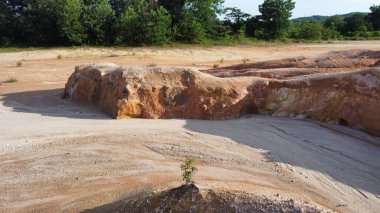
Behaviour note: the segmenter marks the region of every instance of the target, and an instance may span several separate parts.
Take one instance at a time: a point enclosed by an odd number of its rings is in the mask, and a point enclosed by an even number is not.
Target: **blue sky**
[[[380,4],[380,0],[295,0],[296,4],[296,7],[293,11],[293,18],[315,15],[328,15],[343,14],[351,12],[369,12],[369,7],[375,4],[378,5]],[[243,11],[250,14],[254,15],[258,15],[258,5],[262,4],[264,0],[225,0],[225,7],[238,7]]]

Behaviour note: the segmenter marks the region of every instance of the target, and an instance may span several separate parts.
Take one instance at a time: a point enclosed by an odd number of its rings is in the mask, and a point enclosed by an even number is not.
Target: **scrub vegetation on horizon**
[[[298,41],[340,39],[380,39],[380,5],[370,7],[371,13],[367,14],[357,13],[345,18],[334,16],[321,20],[299,20],[291,21],[292,11],[297,5],[291,0],[266,0],[259,7],[260,15],[252,16],[236,8],[223,8],[223,0],[70,0],[1,0],[0,5],[0,46],[59,46],[82,45],[128,45],[132,46],[145,45],[162,45],[170,43],[176,43],[203,44],[212,43],[235,44],[259,40],[271,41],[275,40],[288,41]]]

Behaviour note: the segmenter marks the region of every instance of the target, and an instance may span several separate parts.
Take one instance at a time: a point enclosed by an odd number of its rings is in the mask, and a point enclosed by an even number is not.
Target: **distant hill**
[[[312,15],[314,16],[304,17],[303,17],[292,19],[292,21],[320,21],[324,20],[329,17],[330,17],[332,16],[328,16]],[[362,12],[353,12],[349,13],[340,15],[337,15],[343,18],[343,19],[354,15],[359,13],[366,14],[368,13]]]

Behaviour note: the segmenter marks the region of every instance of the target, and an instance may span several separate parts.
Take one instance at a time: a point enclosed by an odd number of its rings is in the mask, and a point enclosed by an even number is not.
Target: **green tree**
[[[217,18],[218,14],[220,14],[223,12],[223,8],[222,3],[223,5],[224,0],[188,0],[187,4],[185,5],[188,9],[194,13],[198,19],[198,20],[202,20],[202,23],[204,27],[208,27],[212,25]]]
[[[344,28],[345,22],[341,16],[335,15],[336,16],[331,16],[325,19],[323,24],[325,28],[342,32]]]
[[[159,5],[163,6],[169,13],[171,17],[172,21],[172,26],[176,26],[183,17],[181,16],[183,15],[182,11],[185,5],[186,1],[187,0],[158,0]]]
[[[355,33],[364,33],[368,31],[369,27],[369,23],[366,18],[366,15],[359,13],[358,13],[354,15],[346,18],[344,20],[346,23],[344,29],[344,31],[346,35],[351,35]]]
[[[261,25],[260,23],[259,16],[253,16],[255,17],[248,18],[246,21],[246,35],[250,37],[262,38],[264,37],[263,33],[263,29],[259,26]]]
[[[5,1],[1,1],[0,4],[0,45],[8,45],[11,43],[11,39],[12,33],[11,33],[13,18],[12,14],[8,7],[8,6]]]
[[[289,20],[292,15],[292,11],[295,7],[295,3],[291,0],[265,0],[263,4],[259,6],[259,10],[261,14],[258,18],[260,23],[260,26],[265,34],[263,35],[265,39],[277,39],[282,38],[286,36],[290,25],[290,20]]]
[[[226,14],[226,22],[230,25],[233,32],[236,33],[237,33],[244,28],[245,28],[247,19],[250,18],[250,15],[241,11],[241,10],[235,7],[233,8],[226,8],[225,12]]]
[[[171,27],[170,29],[171,22],[170,15],[162,6],[152,7],[144,0],[137,0],[134,5],[130,5],[126,11],[122,14],[118,21],[119,25],[119,31],[117,41],[117,43],[122,43],[132,45],[140,45],[161,44],[166,43],[170,40],[171,36]]]
[[[322,23],[318,21],[300,21],[302,22],[297,22],[292,24],[290,36],[293,38],[307,40],[321,40],[323,35],[323,31],[324,29]]]
[[[380,30],[380,5],[374,5],[370,7],[371,13],[368,14],[368,18],[371,23],[374,30]]]
[[[16,14],[20,22],[18,23],[22,26],[22,30],[20,33],[22,34],[23,42],[30,44],[39,45],[48,45],[59,44],[61,36],[58,23],[59,17],[59,11],[61,11],[63,4],[63,0],[33,0],[35,1],[30,1],[26,4],[21,4],[22,9],[18,8],[20,14]]]
[[[61,13],[60,26],[63,36],[67,39],[70,44],[82,44],[86,41],[87,37],[86,32],[85,34],[85,29],[81,21],[82,21],[83,11],[83,0],[66,0],[65,4]]]
[[[223,0],[175,0],[177,1],[169,0],[158,0],[159,5],[161,5],[170,13],[172,20],[171,24],[172,28],[173,36],[176,40],[188,42],[198,42],[202,40],[206,37],[214,38],[219,37],[223,37],[226,33],[226,29],[222,22],[218,18],[218,14],[221,14],[223,12],[222,7]]]
[[[174,29],[174,33],[175,39],[181,41],[191,43],[198,43],[204,39],[205,37],[206,31],[201,23],[195,16],[193,12],[187,9],[183,9],[182,14],[181,12],[182,19],[181,20]]]
[[[93,44],[106,44],[112,42],[112,27],[115,20],[114,12],[108,0],[84,0],[83,9],[84,11],[82,17],[82,23],[88,38],[87,42]]]

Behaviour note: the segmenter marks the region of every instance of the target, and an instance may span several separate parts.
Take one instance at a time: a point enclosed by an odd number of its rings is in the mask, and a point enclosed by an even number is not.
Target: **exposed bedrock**
[[[286,80],[281,80],[252,77],[219,78],[191,69],[120,67],[113,64],[79,65],[67,82],[64,96],[78,101],[92,103],[100,107],[105,112],[116,119],[131,118],[182,118],[205,119],[226,119],[237,118],[245,114],[260,113],[271,114],[277,116],[301,116],[320,121],[344,124],[354,128],[360,129],[380,136],[380,68],[375,68],[354,72],[308,75],[310,76],[301,76]]]
[[[309,58],[301,57],[267,61],[243,64],[233,66],[217,68],[218,69],[204,70],[203,72],[211,74],[218,77],[226,77],[249,76],[261,77],[279,79],[284,79],[297,76],[314,74],[319,73],[325,73],[342,72],[353,71],[371,67],[380,66],[380,51],[360,50],[351,50],[347,51],[342,51],[332,52],[313,58]]]

